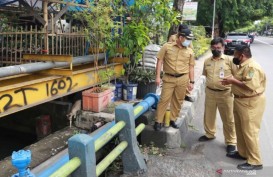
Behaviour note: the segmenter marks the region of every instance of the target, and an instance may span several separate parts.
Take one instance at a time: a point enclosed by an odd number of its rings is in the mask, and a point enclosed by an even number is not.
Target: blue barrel
[[[129,101],[134,100],[136,99],[137,89],[138,84],[128,83],[130,84],[124,84],[123,87],[123,100]]]
[[[122,99],[122,83],[116,83],[115,86],[114,96],[114,100],[117,101]]]

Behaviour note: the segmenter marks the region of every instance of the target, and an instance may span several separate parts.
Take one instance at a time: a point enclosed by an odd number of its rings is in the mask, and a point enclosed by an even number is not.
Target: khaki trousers
[[[233,112],[233,102],[234,98],[233,97],[230,89],[226,91],[214,91],[207,88],[206,89],[205,103],[204,124],[204,128],[206,133],[205,135],[209,138],[213,138],[215,137],[216,129],[216,118],[217,108],[218,108],[223,124],[223,132],[225,139],[225,144],[230,145],[236,145],[236,139],[235,126]]]
[[[186,90],[186,94],[189,98],[191,95],[191,94],[189,90],[187,88]]]
[[[260,96],[249,98],[234,98],[234,116],[236,129],[237,139],[237,148],[240,155],[247,158],[247,163],[254,165],[260,165],[262,164],[260,152],[259,141],[259,132],[263,114],[265,109],[265,95],[263,94]]]
[[[157,106],[156,117],[156,122],[161,123],[163,122],[164,116],[168,106],[171,101],[170,108],[171,115],[169,120],[176,121],[177,118],[181,109],[184,98],[185,97],[186,89],[189,83],[189,78],[188,74],[184,74],[183,76],[179,77],[173,77],[168,75],[164,75],[162,79],[163,82],[161,94],[160,96],[160,100]]]

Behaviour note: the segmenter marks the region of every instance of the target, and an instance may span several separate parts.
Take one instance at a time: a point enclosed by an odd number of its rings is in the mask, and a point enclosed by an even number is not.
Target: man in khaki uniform
[[[184,100],[191,102],[194,102],[193,97],[192,99],[191,94],[187,88],[186,90],[186,94]],[[170,36],[168,42],[176,42],[177,38],[177,34],[174,34]],[[183,24],[180,24],[178,28],[178,31],[180,31],[184,29],[188,29],[188,26]],[[192,50],[193,48],[193,46],[191,42],[189,46]]]
[[[204,61],[203,75],[206,76],[205,104],[204,123],[205,135],[200,137],[198,141],[206,141],[211,140],[215,138],[216,128],[216,113],[218,108],[223,124],[223,135],[224,133],[227,154],[235,153],[236,147],[236,137],[234,120],[233,111],[233,96],[231,90],[231,85],[222,85],[220,81],[225,77],[230,76],[237,71],[237,66],[233,64],[232,59],[226,55],[223,54],[224,48],[224,42],[222,38],[216,38],[211,41],[211,48],[213,56]]]
[[[259,144],[259,132],[263,114],[265,109],[265,97],[264,93],[266,84],[266,77],[264,72],[259,64],[255,62],[252,58],[251,52],[249,47],[245,46],[236,46],[233,61],[237,65],[239,65],[239,69],[234,77],[230,77],[223,79],[222,83],[223,85],[232,84],[232,91],[234,95],[234,115],[236,131],[237,139],[237,147],[238,151],[229,157],[239,159],[246,159],[246,163],[238,165],[237,168],[243,170],[257,170],[263,168],[261,158]]]
[[[157,104],[156,121],[154,127],[155,130],[158,131],[162,128],[162,124],[165,113],[169,103],[171,102],[170,106],[170,110],[171,114],[170,119],[171,119],[170,124],[173,128],[178,128],[175,122],[179,114],[185,95],[187,86],[190,91],[193,89],[194,79],[194,65],[195,63],[193,51],[188,47],[193,37],[192,32],[188,29],[184,29],[178,32],[177,37],[176,43],[170,42],[164,44],[158,53],[157,57],[156,76],[156,84],[159,85],[160,83],[160,74],[163,63],[163,68],[164,74],[162,80],[163,81],[162,90],[159,103]]]

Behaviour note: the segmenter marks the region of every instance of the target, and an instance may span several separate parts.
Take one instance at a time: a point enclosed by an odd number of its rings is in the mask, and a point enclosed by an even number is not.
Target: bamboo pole
[[[10,42],[10,50],[9,48],[10,52],[10,65],[15,64],[15,60],[13,63],[12,57],[13,53],[12,55],[13,41],[13,35],[9,36],[11,37]],[[13,30],[13,26],[11,30],[12,32]]]
[[[38,41],[37,37],[38,39],[37,30],[37,25],[35,25],[35,54],[37,54],[38,44],[37,39]]]
[[[8,35],[6,35],[6,42],[7,40],[6,45],[6,60],[5,58],[6,62],[9,60],[8,57]]]
[[[30,36],[30,55],[32,52],[32,24],[30,27],[30,33],[31,31]],[[32,61],[31,60],[31,62],[32,62]]]
[[[42,49],[40,53],[41,54],[43,54],[43,51],[45,48],[43,41],[43,37],[41,36],[40,44]]]
[[[43,16],[45,21],[44,30],[45,34],[44,39],[45,37],[44,42],[45,50],[47,51],[46,53],[48,54],[48,34],[47,36],[48,32],[47,34],[48,28],[47,30],[48,26],[48,0],[44,0],[42,6],[43,4]]]
[[[68,35],[69,39],[69,45],[68,43],[69,53],[67,54],[71,54],[70,48],[71,50],[70,45],[71,47],[71,27],[72,29],[71,25],[69,31],[69,37]]]
[[[58,37],[60,37],[59,41],[60,39],[59,46],[60,44],[59,49],[59,53],[61,56],[62,52],[62,40],[61,36]]]
[[[18,43],[17,38],[17,34],[16,32],[15,39],[15,62],[18,63],[17,60],[17,41]],[[15,30],[17,33],[18,28],[17,27],[17,25]]]
[[[71,39],[71,47],[72,51],[71,49],[72,55],[73,57],[74,55],[74,45],[73,47],[74,41],[74,36],[72,36]],[[74,32],[73,28],[72,31],[73,32]]]
[[[23,45],[23,32],[22,34],[23,30],[21,26],[20,30],[21,34],[20,32],[20,56],[19,54],[20,58],[20,64],[22,62],[21,59],[22,59]]]
[[[51,52],[54,56],[55,52],[54,49],[55,51],[54,44],[54,34],[55,28],[53,20],[54,22],[53,18],[54,20],[54,16],[52,12],[51,14],[51,35],[52,33],[51,40]]]
[[[4,35],[0,35],[1,41],[1,51],[2,49],[1,56],[1,66],[3,66],[3,62],[4,52],[3,54],[4,50]]]
[[[25,46],[27,51],[24,51],[28,53],[28,36],[26,32],[25,34]],[[27,26],[25,26],[25,31],[27,31]]]
[[[58,54],[58,35],[56,33],[56,54]]]

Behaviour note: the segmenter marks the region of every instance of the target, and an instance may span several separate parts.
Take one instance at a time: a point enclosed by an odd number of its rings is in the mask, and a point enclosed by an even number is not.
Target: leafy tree
[[[254,0],[217,0],[216,9],[215,25],[216,29],[216,35],[220,36],[224,36],[225,32],[232,31],[236,29],[250,25],[256,20],[260,19],[265,16],[273,16],[273,0],[262,0],[258,1]],[[214,0],[195,0],[199,2],[198,9],[198,13],[197,20],[196,24],[201,25],[207,26],[211,26],[212,22],[213,8],[213,4]]]

